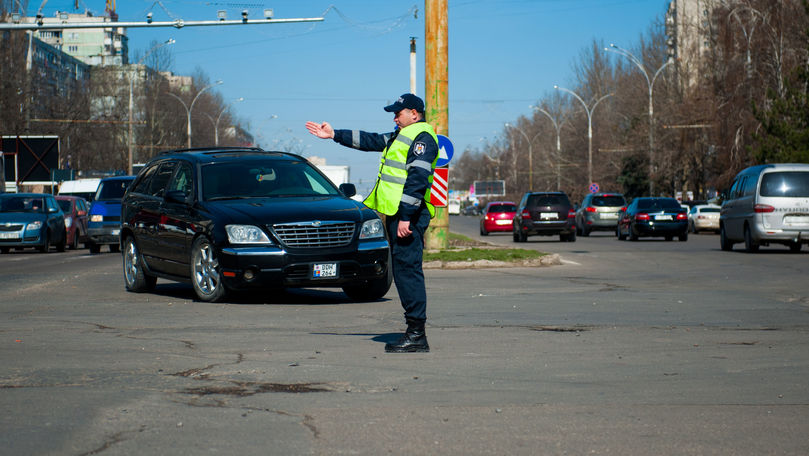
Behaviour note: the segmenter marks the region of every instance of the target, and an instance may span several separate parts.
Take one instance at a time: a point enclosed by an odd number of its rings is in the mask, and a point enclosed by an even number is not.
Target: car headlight
[[[385,233],[384,227],[382,221],[379,219],[372,219],[364,222],[361,228],[359,239],[373,239],[380,238],[384,237]]]
[[[66,229],[69,229],[72,223],[72,217],[65,217],[64,222],[65,220],[65,225]]]
[[[103,215],[99,214],[93,214],[95,215],[91,215],[90,220],[92,222],[103,222]]]
[[[40,230],[42,226],[42,221],[36,221],[29,223],[26,227],[26,231],[33,231]]]
[[[271,242],[263,230],[256,226],[250,225],[226,225],[225,229],[227,233],[229,242],[232,244],[271,244]]]

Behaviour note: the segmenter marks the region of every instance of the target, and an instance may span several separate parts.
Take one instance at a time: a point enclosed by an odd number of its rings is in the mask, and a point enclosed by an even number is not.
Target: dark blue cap
[[[384,107],[384,110],[388,112],[398,112],[404,109],[414,109],[423,114],[425,107],[423,100],[414,94],[407,93],[400,96],[397,101],[390,105]]]

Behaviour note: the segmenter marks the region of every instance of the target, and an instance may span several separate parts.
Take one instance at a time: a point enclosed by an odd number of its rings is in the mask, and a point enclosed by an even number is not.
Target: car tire
[[[10,250],[10,248],[8,247],[1,247],[0,249],[0,253],[4,254],[8,254]]]
[[[524,243],[527,242],[527,234],[521,231],[518,231],[518,242]]]
[[[143,260],[134,238],[131,236],[124,241],[125,248],[123,254],[123,269],[126,289],[131,292],[141,293],[142,292],[152,291],[155,287],[157,278],[149,275],[144,270]]]
[[[587,226],[583,226],[581,229],[580,234],[585,237],[589,237],[591,231]]]
[[[489,234],[482,225],[480,228],[480,235],[485,236],[487,236]]]
[[[192,286],[196,295],[201,301],[208,302],[217,302],[223,299],[227,293],[227,291],[222,280],[221,272],[219,267],[218,260],[215,255],[214,247],[206,237],[201,236],[194,241],[191,252],[190,270]]]
[[[109,249],[111,253],[117,253],[120,251],[120,247],[119,244],[115,243],[117,244],[111,244],[109,245]]]
[[[513,242],[518,243],[516,242],[520,242],[519,237],[519,235],[517,231],[512,231],[513,238]]]
[[[620,225],[616,226],[616,235],[617,239],[622,241],[626,239],[626,235],[623,234],[621,230]]]
[[[62,236],[60,242],[56,244],[56,248],[58,252],[64,252],[66,249],[67,234],[66,231],[63,231]]]
[[[759,249],[759,243],[755,242],[752,237],[749,226],[745,224],[744,231],[744,240],[745,248],[746,252],[751,253],[756,253]]]
[[[690,225],[691,230],[690,231],[695,234],[698,234],[698,230],[695,224],[692,222]]]
[[[665,238],[665,241],[669,242],[673,240],[673,236],[671,235],[667,235],[663,238]]]
[[[386,295],[391,286],[393,279],[392,269],[393,269],[391,254],[389,250],[388,255],[387,270],[385,276],[380,278],[367,281],[363,284],[346,286],[342,287],[345,294],[354,301],[363,302],[377,301]]]
[[[73,241],[70,243],[69,248],[71,250],[77,250],[79,242],[78,243],[79,233],[77,230],[74,234]]]
[[[720,246],[721,250],[726,251],[732,251],[734,243],[730,242],[730,241],[727,237],[725,230],[724,225],[720,227],[719,233],[720,241]]]
[[[630,241],[634,241],[633,242],[638,240],[638,236],[637,234],[631,225],[629,225],[629,234],[628,236]]]
[[[688,232],[686,231],[678,236],[678,241],[682,242],[686,242],[688,239]]]
[[[50,231],[46,229],[44,236],[44,240],[43,245],[39,246],[38,245],[38,250],[42,253],[47,253],[49,252],[50,244]]]
[[[86,244],[91,254],[96,254],[100,253],[101,247],[97,244],[93,242],[87,242]]]
[[[582,228],[578,225],[580,224],[576,223],[575,228],[577,234],[580,235],[582,234]]]

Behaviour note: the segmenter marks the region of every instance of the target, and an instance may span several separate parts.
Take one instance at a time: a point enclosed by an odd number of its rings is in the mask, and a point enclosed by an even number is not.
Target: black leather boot
[[[384,350],[389,353],[427,352],[429,352],[429,347],[426,336],[425,329],[425,322],[411,319],[407,319],[407,329],[404,335],[395,343],[387,343]]]

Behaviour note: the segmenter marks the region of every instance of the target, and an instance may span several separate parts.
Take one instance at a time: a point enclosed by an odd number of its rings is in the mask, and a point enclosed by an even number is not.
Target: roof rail
[[[264,152],[266,151],[258,147],[250,147],[228,146],[222,146],[220,147],[209,147],[195,148],[177,149],[161,151],[160,154],[177,153],[184,153],[188,152],[190,153],[197,152],[201,153],[208,152],[224,152],[242,150],[242,151],[247,150],[258,152]]]

